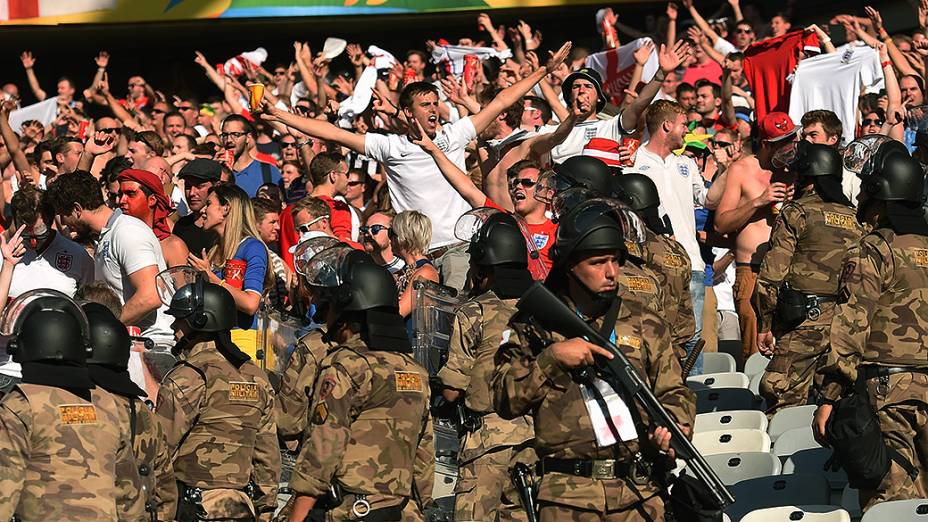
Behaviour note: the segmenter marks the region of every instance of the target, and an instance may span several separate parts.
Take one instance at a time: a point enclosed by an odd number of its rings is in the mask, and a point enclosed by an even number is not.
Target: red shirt
[[[778,111],[788,113],[791,84],[786,78],[794,73],[799,60],[799,54],[805,45],[817,47],[820,45],[816,34],[798,30],[786,34],[780,37],[768,39],[753,44],[744,51],[744,74],[752,90],[755,101],[755,121],[760,122],[767,113]]]
[[[696,82],[703,79],[710,81],[718,85],[721,85],[722,68],[718,63],[708,58],[705,63],[701,65],[694,65],[686,69],[683,76],[682,81],[695,86]]]
[[[352,223],[351,220],[351,212],[346,202],[323,195],[315,195],[315,197],[324,201],[329,205],[331,214],[330,223],[333,232],[338,239],[346,242],[351,240]]]
[[[544,222],[537,224],[529,224],[524,222],[530,237],[525,239],[530,240],[534,243],[534,249],[538,251],[539,257],[535,260],[530,257],[528,261],[530,271],[535,280],[543,280],[554,264],[550,257],[550,249],[554,244],[556,236],[557,225],[548,218]],[[508,212],[493,201],[487,197],[484,206]]]
[[[287,205],[280,215],[279,222],[280,230],[279,234],[280,256],[284,261],[292,270],[294,269],[293,260],[293,256],[289,251],[290,247],[296,245],[299,241],[299,235],[295,229],[292,212],[292,205]]]

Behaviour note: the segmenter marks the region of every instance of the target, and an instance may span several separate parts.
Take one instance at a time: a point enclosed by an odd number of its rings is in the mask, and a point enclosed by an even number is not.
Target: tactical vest
[[[842,262],[848,250],[859,241],[863,233],[852,208],[836,203],[824,202],[818,195],[809,194],[790,204],[804,216],[806,222],[805,229],[797,241],[786,280],[792,289],[803,293],[824,296],[835,295],[838,288]]]

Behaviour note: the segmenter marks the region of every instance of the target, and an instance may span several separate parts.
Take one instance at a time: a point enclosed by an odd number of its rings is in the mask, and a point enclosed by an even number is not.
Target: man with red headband
[[[120,208],[124,213],[140,219],[150,227],[159,241],[166,264],[170,267],[185,265],[189,251],[186,245],[182,239],[172,234],[170,223],[167,218],[171,211],[170,200],[166,197],[162,183],[159,177],[153,173],[144,170],[134,169],[126,169],[116,177],[119,183],[118,202]]]

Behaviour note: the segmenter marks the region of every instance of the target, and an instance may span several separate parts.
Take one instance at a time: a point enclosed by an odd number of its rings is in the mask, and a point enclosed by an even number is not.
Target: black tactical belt
[[[918,373],[928,375],[928,368],[912,367],[893,367],[873,365],[867,365],[861,367],[859,371],[863,376],[867,380],[875,378],[886,377],[897,374],[904,373]]]
[[[553,472],[600,480],[610,480],[619,477],[629,476],[634,467],[634,461],[618,461],[611,459],[594,460],[590,459],[569,459],[545,458],[538,463],[537,470],[540,476]]]

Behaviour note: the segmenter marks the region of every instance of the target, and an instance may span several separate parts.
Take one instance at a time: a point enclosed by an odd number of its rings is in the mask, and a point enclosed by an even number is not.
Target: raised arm
[[[47,97],[46,93],[40,86],[34,71],[34,67],[35,59],[30,51],[26,51],[21,54],[21,60],[25,70],[30,88],[39,101],[44,101]]]
[[[633,102],[620,115],[622,128],[626,130],[636,129],[644,112],[658,92],[667,73],[676,70],[691,52],[689,44],[681,40],[672,48],[662,45],[658,54],[659,64],[659,71],[644,87]]]
[[[674,2],[668,2],[666,12],[668,20],[666,40],[666,45],[672,48],[674,45],[676,40],[678,8]]]
[[[362,154],[365,154],[365,137],[340,128],[326,121],[307,118],[273,107],[267,107],[265,112],[261,114],[261,118],[270,122],[279,122],[284,124],[312,137],[328,141],[333,141]]]
[[[211,65],[200,51],[195,51],[195,63],[201,66],[208,79],[221,90],[223,90],[225,81],[215,68]]]
[[[433,158],[445,178],[460,195],[474,208],[485,206],[487,199],[487,195],[477,187],[468,175],[454,164],[432,141],[422,128],[418,121],[413,121],[419,131],[420,139],[413,141]]]
[[[701,30],[713,45],[720,37],[711,27],[698,11],[695,6],[693,0],[681,0],[683,7],[687,9],[700,30]]]
[[[881,129],[881,133],[885,134],[899,141],[904,141],[904,136],[905,110],[899,85],[891,60],[889,58],[887,46],[880,41],[877,48],[884,77],[884,84],[888,99],[886,115],[886,120]],[[924,42],[923,45],[928,50],[928,42]]]
[[[805,30],[815,32],[819,40],[823,54],[835,53],[836,49],[829,35],[821,28],[816,24],[812,24]]]
[[[567,42],[555,53],[551,53],[548,61],[545,66],[534,71],[528,76],[502,91],[482,110],[471,118],[478,134],[482,133],[501,113],[513,104],[521,100],[523,96],[549,72],[553,70],[566,59],[572,46],[571,42]]]
[[[723,69],[721,91],[722,98],[721,113],[720,119],[723,124],[730,126],[736,124],[736,113],[732,98],[733,92],[733,81],[731,75],[733,65],[731,59],[725,58],[723,64]]]
[[[733,12],[734,18],[736,23],[743,21],[744,17],[741,9],[739,0],[728,0]]]
[[[32,180],[32,170],[27,158],[22,149],[19,138],[13,130],[9,123],[9,113],[12,109],[12,102],[6,101],[0,105],[0,132],[16,169],[22,176]]]

